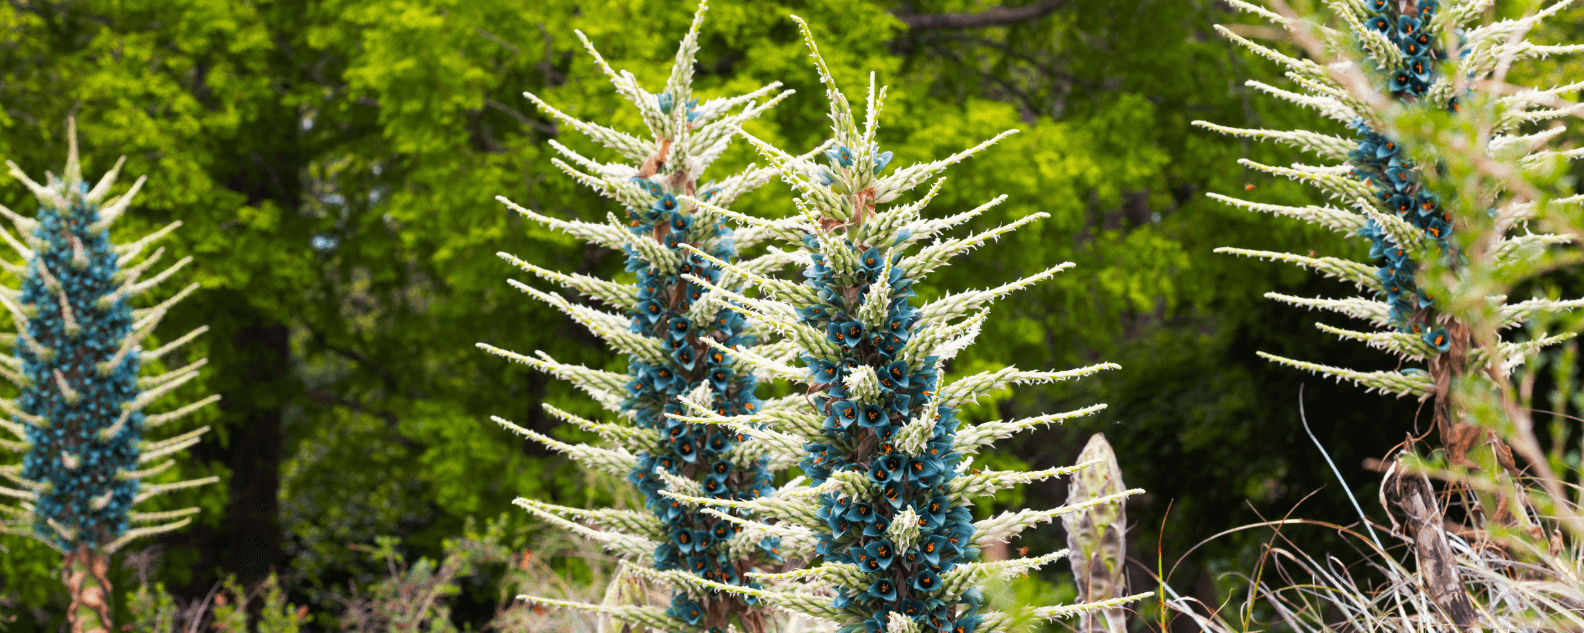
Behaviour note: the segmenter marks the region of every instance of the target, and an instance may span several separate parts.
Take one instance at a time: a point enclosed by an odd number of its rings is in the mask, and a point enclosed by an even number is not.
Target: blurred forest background
[[[65,117],[76,115],[91,178],[127,154],[125,173],[150,179],[120,231],[136,234],[178,218],[186,223],[166,244],[176,257],[193,254],[202,290],[173,314],[166,333],[211,326],[194,351],[212,362],[190,391],[223,393],[222,403],[185,424],[215,426],[182,475],[220,474],[223,484],[177,494],[167,503],[205,508],[193,527],[161,537],[150,572],[182,600],[203,596],[227,574],[250,586],[277,571],[293,602],[330,612],[351,581],[365,585],[386,572],[358,548],[395,536],[409,559],[437,556],[469,519],[498,522],[527,544],[538,530],[509,501],[520,495],[574,506],[633,502],[622,490],[500,429],[488,415],[554,434],[541,402],[592,415],[594,406],[564,385],[476,350],[475,341],[619,370],[621,361],[568,319],[505,284],[517,272],[494,255],[503,250],[556,270],[619,272],[622,259],[525,222],[493,199],[500,194],[553,217],[600,219],[614,207],[553,169],[548,140],[606,156],[531,107],[525,89],[579,118],[642,129],[572,35],[583,29],[612,63],[657,90],[696,5],[687,0],[16,0],[0,6],[0,154],[33,175],[65,163]],[[1286,150],[1229,139],[1189,126],[1197,118],[1239,127],[1295,128],[1319,117],[1253,94],[1245,80],[1284,84],[1275,67],[1216,37],[1211,24],[1248,21],[1213,0],[713,0],[705,24],[695,86],[706,97],[743,92],[776,79],[799,92],[747,129],[787,150],[814,147],[827,129],[822,91],[788,13],[808,19],[840,84],[855,96],[872,70],[891,90],[880,133],[901,165],[955,151],[1010,127],[1024,132],[957,168],[932,209],[960,212],[1002,193],[1011,198],[975,222],[982,228],[1038,210],[1053,216],[936,275],[926,296],[1006,282],[1070,259],[1079,267],[1016,297],[951,372],[970,373],[993,361],[1054,370],[1107,359],[1124,367],[1077,384],[1025,388],[968,410],[973,421],[1109,403],[1102,415],[1022,436],[990,460],[997,468],[1069,465],[1090,433],[1104,432],[1116,448],[1129,485],[1148,490],[1129,507],[1136,590],[1151,590],[1159,567],[1178,591],[1211,601],[1242,583],[1269,531],[1219,532],[1289,513],[1348,524],[1357,515],[1297,419],[1300,384],[1313,430],[1371,513],[1378,477],[1362,464],[1428,424],[1417,403],[1369,394],[1258,360],[1256,350],[1359,368],[1387,368],[1388,356],[1321,335],[1311,314],[1262,299],[1263,292],[1341,296],[1340,284],[1288,267],[1211,254],[1219,245],[1360,256],[1366,243],[1221,206],[1203,194],[1248,189],[1260,200],[1303,205],[1318,195],[1235,167],[1239,156],[1280,164]],[[11,604],[12,630],[50,630],[65,601],[54,575],[59,556],[22,538],[0,536],[0,594]],[[485,622],[499,601],[489,567],[455,598],[457,622]],[[1046,483],[995,500],[999,506],[1053,507],[1066,497],[1065,483]],[[736,207],[766,217],[790,212],[785,185],[774,182]],[[1071,593],[1060,565],[1020,589],[1040,601]],[[1584,13],[1575,10],[1537,42],[1584,42]],[[1584,69],[1537,65],[1521,83],[1552,85],[1580,79]],[[36,207],[18,182],[0,178],[0,201],[28,215]],[[722,174],[759,159],[740,142],[725,159]],[[1029,535],[1040,552],[1061,548],[1059,526]],[[1557,276],[1566,296],[1584,295],[1584,279]],[[136,587],[136,568],[115,569],[118,590]],[[1326,530],[1285,534],[1323,549]],[[1239,32],[1266,39],[1279,34],[1251,23]]]

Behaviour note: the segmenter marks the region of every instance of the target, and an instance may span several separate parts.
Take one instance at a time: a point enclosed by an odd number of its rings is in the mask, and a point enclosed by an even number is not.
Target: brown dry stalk
[[[1412,537],[1421,578],[1430,597],[1448,618],[1461,630],[1470,630],[1477,624],[1477,616],[1470,598],[1464,589],[1453,553],[1446,535],[1442,513],[1436,502],[1434,492],[1426,476],[1405,473],[1399,462],[1387,475],[1383,487],[1384,493],[1404,517],[1405,527]]]

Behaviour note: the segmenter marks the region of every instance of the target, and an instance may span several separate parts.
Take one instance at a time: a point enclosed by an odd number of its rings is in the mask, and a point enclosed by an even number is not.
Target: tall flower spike
[[[527,95],[544,113],[621,156],[626,162],[602,163],[551,141],[564,158],[553,162],[571,176],[625,206],[625,215],[600,224],[549,218],[499,197],[509,208],[549,227],[626,254],[626,270],[637,274],[635,285],[551,271],[503,253],[499,255],[533,275],[617,310],[608,313],[514,281],[512,285],[562,311],[628,356],[626,375],[557,362],[543,352],[527,357],[481,343],[480,348],[571,382],[621,418],[623,423],[594,423],[546,406],[557,417],[601,436],[608,446],[574,445],[558,441],[497,418],[498,423],[592,467],[624,477],[645,495],[647,510],[641,513],[593,512],[518,498],[517,504],[534,515],[595,540],[613,553],[662,570],[734,586],[751,583],[744,574],[782,562],[775,533],[746,533],[738,522],[749,515],[741,509],[721,518],[660,495],[668,489],[725,500],[755,499],[770,492],[773,469],[787,467],[793,460],[772,460],[763,441],[720,424],[693,425],[665,417],[685,410],[679,400],[688,395],[714,415],[758,414],[762,403],[753,395],[760,379],[731,352],[741,347],[777,357],[776,349],[760,345],[762,335],[737,314],[708,300],[717,287],[729,293],[740,286],[714,262],[739,262],[733,232],[722,215],[683,200],[695,197],[723,207],[772,178],[774,170],[752,168],[714,184],[698,185],[699,178],[726,147],[743,122],[754,119],[791,93],[773,83],[744,96],[697,102],[692,95],[692,69],[706,7],[702,2],[678,51],[671,77],[660,94],[645,93],[631,74],[612,70],[585,37],[583,42],[621,94],[638,108],[653,137],[648,140],[572,117],[531,94]],[[756,633],[771,623],[761,605],[729,593],[701,590],[691,584],[676,592],[669,609],[627,607],[618,609],[520,596],[539,604],[596,610],[628,624],[672,631],[723,631],[730,627]],[[774,254],[763,260],[741,265],[770,272],[788,261]]]
[[[803,383],[807,393],[768,404],[758,414],[721,419],[700,403],[684,400],[690,411],[670,418],[690,422],[711,421],[761,435],[769,445],[801,448],[800,466],[810,485],[791,484],[762,499],[726,501],[667,491],[663,495],[692,504],[753,511],[763,531],[805,536],[797,542],[821,563],[804,571],[755,577],[833,588],[834,597],[779,583],[772,589],[733,588],[692,582],[764,600],[782,609],[834,622],[843,631],[946,631],[966,633],[1007,630],[1018,617],[1056,617],[1104,605],[1082,604],[1069,611],[1031,609],[1021,614],[986,611],[980,585],[991,578],[1015,575],[1059,558],[1062,553],[1000,562],[979,562],[980,549],[1068,512],[1119,501],[1138,490],[1124,491],[1049,511],[1014,510],[976,523],[969,508],[973,499],[1013,486],[1069,473],[1094,464],[1028,473],[970,469],[973,453],[1020,430],[1073,416],[1060,415],[958,428],[957,405],[1014,383],[1062,380],[1117,367],[1108,363],[1066,372],[1022,372],[1012,368],[966,377],[943,387],[942,363],[973,341],[993,300],[1064,269],[1064,265],[997,289],[952,295],[923,306],[914,305],[915,287],[928,271],[1026,222],[1045,217],[1042,212],[967,238],[943,239],[910,253],[913,244],[938,234],[985,208],[943,221],[918,217],[927,202],[876,208],[928,181],[946,167],[987,147],[993,140],[948,158],[885,172],[891,157],[873,141],[883,91],[870,83],[867,120],[860,127],[820,56],[806,25],[798,20],[829,95],[834,141],[819,163],[788,154],[748,136],[797,191],[800,214],[788,220],[758,220],[719,209],[704,199],[684,199],[788,240],[806,265],[804,286],[794,293],[787,282],[762,277],[727,262],[717,264],[775,300],[750,300],[733,292],[717,292],[711,299],[757,323],[786,333],[804,367],[795,370],[757,355],[741,355],[743,362]],[[694,283],[711,283],[697,275],[684,275]]]
[[[1273,95],[1314,108],[1351,126],[1355,145],[1337,166],[1280,168],[1246,165],[1312,183],[1341,202],[1341,207],[1280,207],[1217,197],[1240,207],[1298,218],[1368,240],[1370,263],[1229,248],[1217,252],[1293,262],[1357,282],[1367,296],[1340,300],[1267,294],[1269,298],[1301,306],[1335,311],[1374,325],[1374,331],[1354,331],[1319,323],[1320,330],[1372,346],[1424,367],[1366,372],[1259,353],[1269,360],[1357,383],[1369,389],[1432,400],[1432,419],[1450,467],[1486,473],[1496,485],[1467,497],[1470,520],[1523,533],[1539,533],[1536,519],[1544,515],[1529,503],[1521,472],[1501,434],[1481,424],[1458,397],[1458,383],[1493,392],[1502,377],[1549,346],[1573,338],[1572,333],[1517,342],[1503,340],[1499,330],[1530,323],[1539,314],[1566,311],[1584,305],[1584,300],[1535,299],[1514,304],[1481,290],[1480,277],[1498,269],[1523,270],[1551,246],[1574,241],[1571,235],[1531,234],[1525,221],[1535,216],[1537,202],[1528,195],[1506,195],[1500,189],[1529,186],[1523,175],[1584,155],[1580,150],[1559,151],[1543,149],[1562,127],[1522,134],[1524,124],[1562,118],[1579,110],[1558,95],[1579,90],[1579,83],[1545,90],[1514,90],[1506,84],[1506,66],[1528,58],[1584,51],[1582,46],[1537,46],[1522,39],[1536,24],[1575,1],[1560,0],[1524,19],[1460,29],[1487,12],[1488,1],[1372,0],[1329,3],[1347,25],[1361,51],[1328,67],[1334,74],[1289,75],[1307,95],[1258,86]],[[1420,522],[1415,551],[1435,609],[1466,631],[1480,623],[1439,522]],[[1424,144],[1439,152],[1431,169],[1415,163],[1393,133],[1412,134],[1412,128],[1392,128],[1387,120],[1416,109],[1434,112],[1473,134],[1439,132]],[[1231,129],[1198,122],[1219,132],[1282,141],[1334,160],[1339,148],[1335,138],[1302,133]],[[1274,19],[1316,56],[1320,56],[1307,24],[1238,2],[1237,6]],[[1496,170],[1514,175],[1511,181],[1482,186],[1480,178],[1442,177],[1470,163],[1480,163],[1475,174]],[[1453,300],[1444,303],[1421,288],[1421,282],[1438,282]],[[1430,187],[1458,180],[1455,198],[1442,199]],[[1407,517],[1425,514],[1400,497],[1393,504]],[[1260,47],[1260,53],[1293,68],[1296,61]],[[1551,201],[1556,205],[1578,205],[1580,196]],[[1452,272],[1432,279],[1420,273],[1427,270]],[[1494,85],[1502,86],[1500,94],[1478,94]],[[1223,29],[1223,33],[1245,45],[1256,46]],[[1462,103],[1478,104],[1465,112]]]
[[[0,425],[22,441],[5,441],[0,448],[23,453],[22,464],[0,469],[20,490],[0,486],[0,494],[21,500],[16,507],[1,506],[0,531],[32,537],[64,553],[63,576],[73,599],[67,615],[76,632],[112,631],[108,578],[109,556],[135,538],[159,534],[186,526],[198,509],[146,513],[133,511],[134,505],[161,493],[216,482],[216,477],[162,484],[142,483],[170,468],[173,462],[144,466],[195,444],[207,428],[159,442],[144,437],[154,417],[162,423],[198,409],[197,405],[145,419],[142,408],[197,376],[202,360],[160,375],[138,377],[145,359],[141,345],[174,300],[163,303],[152,318],[131,307],[131,298],[149,289],[128,290],[135,280],[123,280],[119,246],[112,244],[103,226],[128,206],[144,179],[112,203],[98,203],[114,184],[121,162],[92,189],[82,180],[74,120],[68,120],[69,155],[63,178],[48,177],[48,185],[40,187],[8,160],[11,173],[31,189],[42,205],[33,219],[4,210],[19,232],[35,248],[21,251],[25,261],[20,290],[6,290],[18,330],[14,356],[0,357],[4,364],[18,370],[3,375],[21,389],[16,400],[0,400],[0,409],[12,418]],[[215,402],[214,396],[196,405]]]
[[[1334,311],[1370,323],[1376,330],[1362,333],[1319,323],[1321,331],[1369,345],[1426,366],[1386,372],[1362,372],[1262,354],[1275,362],[1354,382],[1371,390],[1436,400],[1437,428],[1448,429],[1446,376],[1464,373],[1467,329],[1437,308],[1435,299],[1420,289],[1416,274],[1431,257],[1457,266],[1460,256],[1450,235],[1461,222],[1424,183],[1424,172],[1384,130],[1377,114],[1348,87],[1326,74],[1295,76],[1300,93],[1249,82],[1250,86],[1346,122],[1355,132],[1353,140],[1307,131],[1243,130],[1196,120],[1195,124],[1221,133],[1283,143],[1338,163],[1322,167],[1295,165],[1289,169],[1244,162],[1251,167],[1318,186],[1341,203],[1337,206],[1284,207],[1211,194],[1214,198],[1240,208],[1294,218],[1367,239],[1371,247],[1368,263],[1223,247],[1216,252],[1294,263],[1357,282],[1367,292],[1362,297],[1343,299],[1307,298],[1268,293],[1266,297],[1298,306]],[[1576,52],[1579,47],[1537,46],[1511,37],[1515,30],[1529,29],[1569,0],[1524,20],[1499,22],[1465,31],[1459,27],[1482,14],[1485,2],[1452,2],[1446,17],[1440,0],[1330,2],[1349,27],[1375,90],[1397,102],[1456,112],[1460,107],[1452,77],[1442,71],[1452,45],[1461,58],[1456,66],[1473,80],[1486,77],[1503,54],[1517,60],[1543,55]],[[1502,99],[1510,109],[1489,149],[1521,168],[1552,158],[1574,159],[1581,153],[1545,151],[1543,141],[1562,129],[1524,136],[1515,134],[1522,123],[1564,117],[1568,111],[1540,107],[1557,101],[1557,93],[1579,90],[1576,84],[1549,90],[1522,91]],[[1532,257],[1539,247],[1571,241],[1568,236],[1531,234],[1526,230],[1509,235],[1493,250],[1500,259]],[[1506,327],[1521,325],[1537,313],[1569,310],[1584,305],[1584,300],[1533,300],[1520,310],[1507,310]],[[1501,228],[1515,229],[1534,209],[1515,204],[1491,212]],[[1306,25],[1244,2],[1236,5],[1292,31]],[[1290,68],[1302,63],[1222,30],[1223,34]],[[1512,346],[1519,354],[1507,370],[1540,351],[1540,345]],[[1578,204],[1576,198],[1556,202]]]

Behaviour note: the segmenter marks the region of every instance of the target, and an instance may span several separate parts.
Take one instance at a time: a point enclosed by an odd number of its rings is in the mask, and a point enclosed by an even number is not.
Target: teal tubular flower
[[[905,487],[905,483],[901,481],[889,481],[882,486],[882,496],[894,510],[900,510],[906,502]]]
[[[926,525],[932,529],[943,524],[945,519],[948,503],[945,497],[938,496],[929,500],[920,507],[915,505],[916,511],[925,522],[926,520]]]
[[[948,546],[947,539],[944,535],[935,534],[930,536],[923,542],[919,545],[918,550],[926,562],[933,564],[937,564],[941,561],[941,556]]]
[[[942,472],[942,466],[939,459],[925,456],[921,456],[908,461],[906,473],[907,472],[909,478],[915,480],[923,480],[927,478],[934,477]]]
[[[877,429],[885,426],[889,424],[889,418],[883,408],[876,404],[869,404],[864,407],[861,412],[858,421],[860,426],[870,429]]]
[[[684,528],[679,528],[672,531],[670,540],[670,544],[683,554],[691,554],[694,550],[695,539],[692,530]]]
[[[678,201],[674,194],[668,192],[657,198],[652,206],[658,211],[668,216],[676,211],[681,207]]]
[[[904,361],[895,361],[886,367],[884,378],[890,381],[893,389],[904,390],[909,386],[909,376],[907,363]]]
[[[707,445],[710,452],[718,454],[723,453],[730,449],[732,442],[731,436],[724,432],[717,431],[709,436]]]
[[[1448,351],[1450,347],[1450,340],[1446,330],[1442,327],[1431,331],[1426,331],[1423,335],[1423,339],[1427,344],[1436,349],[1443,352]]]
[[[871,560],[877,564],[879,569],[888,569],[895,557],[895,553],[893,545],[888,540],[878,540],[870,543],[863,548]]]
[[[840,146],[826,152],[827,158],[834,164],[844,168],[852,167],[854,158],[852,152],[847,146]]]
[[[862,324],[857,321],[847,318],[843,315],[838,315],[827,327],[827,339],[846,348],[850,349],[856,346],[863,340],[864,328]]]
[[[850,425],[859,420],[859,408],[853,403],[846,401],[838,401],[831,404],[831,408],[842,429]]]
[[[871,482],[882,485],[891,481],[894,477],[894,472],[886,468],[883,460],[875,460],[868,471],[868,475]]]
[[[837,383],[842,379],[838,364],[829,361],[813,359],[808,360],[809,369],[808,376],[813,384],[819,385]]]
[[[1421,21],[1416,18],[1408,16],[1402,16],[1398,18],[1397,27],[1397,39],[1409,39],[1419,32]]]
[[[846,512],[845,517],[850,521],[855,523],[868,524],[875,520],[875,514],[873,506],[867,503],[854,503]]]
[[[872,538],[878,538],[886,536],[889,530],[891,519],[889,515],[874,514],[873,520],[866,524],[863,530],[863,535]]]
[[[888,579],[882,579],[871,584],[867,590],[867,594],[872,598],[888,602],[897,600],[896,585]]]

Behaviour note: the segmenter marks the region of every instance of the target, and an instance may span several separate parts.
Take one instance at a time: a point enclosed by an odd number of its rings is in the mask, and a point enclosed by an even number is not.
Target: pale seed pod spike
[[[1125,561],[1126,551],[1125,543],[1126,517],[1124,503],[1116,502],[1096,505],[1079,512],[1063,515],[1062,522],[1066,530],[1072,570],[1079,594],[1079,603],[1101,602],[1126,595]],[[1071,506],[1124,492],[1122,475],[1114,452],[1102,433],[1095,433],[1078,457],[1077,462],[1098,462],[1073,475],[1066,504]],[[1120,606],[1080,614],[1078,633],[1125,633],[1125,613]]]

